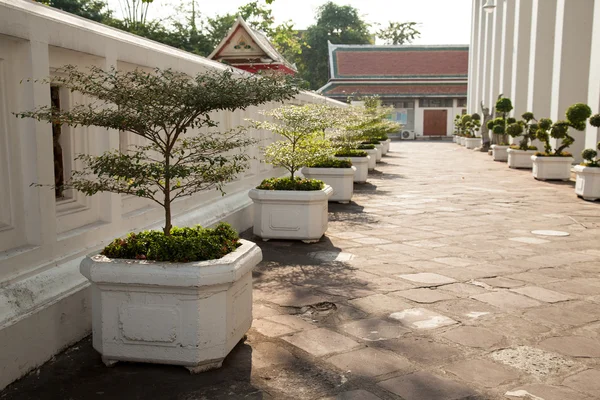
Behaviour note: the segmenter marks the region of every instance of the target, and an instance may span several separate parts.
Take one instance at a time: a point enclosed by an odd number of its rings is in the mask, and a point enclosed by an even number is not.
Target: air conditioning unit
[[[415,140],[415,133],[414,131],[404,130],[401,133],[400,138],[403,140]]]

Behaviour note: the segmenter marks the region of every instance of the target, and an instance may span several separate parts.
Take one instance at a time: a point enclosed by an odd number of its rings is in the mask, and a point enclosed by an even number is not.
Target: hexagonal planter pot
[[[594,201],[600,199],[600,167],[589,167],[578,165],[574,167],[576,174],[576,182],[575,191],[576,195],[586,200]]]
[[[568,181],[571,177],[571,166],[574,161],[574,157],[560,157],[556,156],[554,157],[550,156],[542,157],[533,155],[531,157],[533,165],[532,168],[532,173],[534,178],[540,180],[559,180]]]
[[[499,161],[506,162],[508,159],[508,154],[507,150],[509,149],[509,146],[499,145],[493,145],[491,146],[493,159],[495,161]]]
[[[292,191],[251,189],[248,196],[254,201],[254,222],[253,233],[264,240],[275,239],[294,239],[309,243],[318,242],[328,228],[328,199],[333,195],[333,189],[327,184],[324,189],[316,191]]]
[[[241,247],[220,259],[200,262],[176,263],[136,260],[110,259],[101,255],[88,256],[81,262],[80,271],[91,283],[93,346],[102,356],[103,362],[109,366],[119,361],[129,361],[179,365],[187,367],[193,374],[220,367],[224,359],[232,349],[245,335],[252,323],[252,270],[262,259],[261,250],[253,243],[241,239]]]
[[[383,150],[383,145],[381,144],[375,144],[375,150],[377,151],[376,156],[376,162],[380,162],[382,160]]]
[[[481,138],[465,138],[465,147],[468,149],[474,149],[480,146],[481,146]]]
[[[330,202],[337,202],[345,204],[350,202],[353,194],[354,180],[354,176],[357,168],[353,166],[350,168],[309,168],[305,167],[301,169],[301,173],[308,179],[316,179],[321,180],[331,187],[333,189],[333,193],[329,199]]]
[[[366,183],[368,177],[368,173],[370,156],[367,155],[366,157],[334,157],[340,159],[350,159],[355,170],[353,182],[358,183]]]
[[[532,169],[533,165],[533,162],[531,158],[532,155],[535,155],[536,151],[534,150],[528,150],[526,151],[509,148],[507,149],[508,157],[508,167],[516,169]]]
[[[367,153],[369,157],[368,162],[368,170],[374,170],[376,166],[377,150],[375,149],[361,149],[361,150],[366,152]]]

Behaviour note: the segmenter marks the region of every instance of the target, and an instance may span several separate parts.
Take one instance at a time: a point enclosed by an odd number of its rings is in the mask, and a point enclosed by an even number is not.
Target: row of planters
[[[388,150],[390,141],[386,134],[399,130],[398,125],[385,119],[390,110],[382,106],[380,100],[374,97],[364,99],[364,107],[349,107],[344,109],[322,105],[286,106],[264,113],[275,122],[254,122],[255,128],[270,130],[281,138],[265,148],[265,161],[276,167],[284,168],[290,175],[286,177],[267,179],[249,193],[254,203],[255,217],[253,230],[255,235],[265,240],[276,239],[295,239],[310,243],[319,241],[328,227],[328,202],[349,203],[352,199],[354,183],[366,183],[369,171],[374,169],[376,164]],[[299,171],[305,178],[295,176]]]
[[[84,72],[72,66],[65,66],[57,76],[38,82],[44,85],[58,85],[80,93],[90,101],[65,110],[49,106],[15,114],[21,118],[32,118],[55,125],[91,126],[131,133],[142,138],[142,144],[99,154],[83,154],[76,157],[83,168],[74,172],[61,189],[71,188],[90,196],[102,192],[132,195],[153,201],[165,211],[163,230],[133,233],[113,241],[102,250],[83,259],[79,270],[91,283],[93,345],[107,366],[122,361],[159,363],[185,366],[194,373],[220,367],[225,357],[244,336],[252,324],[252,270],[262,259],[261,250],[254,243],[241,239],[231,226],[222,223],[213,228],[191,227],[178,228],[172,225],[173,202],[210,189],[221,191],[249,167],[248,147],[259,145],[240,127],[227,131],[217,131],[218,124],[210,118],[216,111],[228,111],[293,99],[299,92],[293,77],[282,75],[257,76],[227,70],[190,76],[170,70],[124,72],[93,67]],[[256,207],[256,220],[261,234],[275,228],[293,238],[319,239],[327,225],[327,200],[336,193],[338,201],[349,201],[352,180],[366,181],[366,174],[350,164],[365,165],[368,151],[374,150],[391,127],[379,117],[386,112],[374,98],[365,111],[353,108],[347,110],[313,106],[283,107],[269,113],[277,122],[256,122],[255,126],[272,130],[283,138],[265,148],[265,161],[288,170],[291,177],[267,179],[250,195],[257,204],[269,204],[269,208]],[[295,177],[295,173],[303,167],[307,178],[316,170],[350,178],[350,184],[339,185],[324,177],[335,189],[319,180]],[[284,207],[274,206],[273,195],[289,199]],[[57,190],[51,183],[37,182],[37,190]],[[360,150],[361,142],[370,141],[365,150]],[[202,134],[191,135],[191,131],[201,128]]]
[[[591,109],[585,104],[577,103],[569,107],[565,113],[566,119],[553,122],[550,118],[536,119],[533,113],[527,112],[522,115],[520,121],[507,116],[514,109],[509,98],[499,98],[496,104],[496,112],[499,116],[488,121],[486,126],[493,134],[495,144],[491,146],[491,153],[495,161],[507,162],[509,168],[532,169],[533,178],[540,180],[569,180],[571,176],[571,169],[574,159],[570,153],[566,151],[574,142],[574,138],[569,134],[570,130],[585,131],[588,121],[593,127],[600,128],[600,114],[592,115]],[[600,200],[600,168],[597,149],[585,149],[581,154],[584,161],[573,168],[577,175],[575,191],[577,195],[587,200]],[[478,114],[458,116],[455,120],[455,142],[462,144],[479,125],[472,122],[481,120]],[[543,152],[532,144],[535,139],[543,143]],[[509,145],[508,140],[509,135],[517,144]],[[552,140],[556,141],[556,146],[551,145]],[[600,151],[600,141],[596,147]]]

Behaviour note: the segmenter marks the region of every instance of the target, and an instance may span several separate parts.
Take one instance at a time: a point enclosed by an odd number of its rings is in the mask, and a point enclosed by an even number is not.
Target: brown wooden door
[[[447,135],[447,110],[424,110],[424,127],[423,134],[426,135],[444,136]]]

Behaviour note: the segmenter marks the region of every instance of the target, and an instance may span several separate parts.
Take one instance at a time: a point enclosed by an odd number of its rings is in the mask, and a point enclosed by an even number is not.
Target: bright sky
[[[334,0],[335,3],[342,5],[351,5],[359,10],[364,20],[370,23],[378,23],[385,25],[390,21],[402,22],[413,21],[421,23],[420,29],[422,36],[413,44],[468,44],[470,39],[471,8],[472,0]],[[314,23],[316,9],[328,0],[275,0],[271,7],[277,23],[289,20],[294,20],[296,29],[303,29]],[[246,4],[250,0],[216,0],[210,1],[200,0],[200,13],[211,16],[217,14],[234,13],[240,5]],[[188,3],[192,0],[155,0],[150,7],[149,18],[164,18],[169,15],[173,15],[175,7],[182,3]],[[110,7],[115,10],[119,10],[119,0],[108,0]]]

